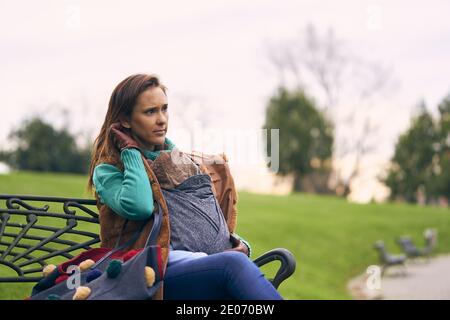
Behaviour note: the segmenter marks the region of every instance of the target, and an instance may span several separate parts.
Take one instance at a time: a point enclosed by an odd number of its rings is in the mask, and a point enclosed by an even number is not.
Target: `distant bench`
[[[410,236],[403,236],[399,238],[397,242],[400,246],[405,254],[406,254],[408,258],[413,258],[411,259],[422,257],[429,259],[431,253],[437,244],[437,231],[435,230],[429,229],[424,232],[425,241],[425,245],[423,248],[419,248],[415,245]]]
[[[382,275],[388,267],[399,265],[403,266],[403,271],[405,271],[405,263],[407,258],[414,259],[422,257],[429,259],[432,252],[437,245],[437,231],[434,229],[428,229],[424,231],[425,242],[425,246],[422,248],[418,248],[413,242],[410,236],[403,236],[398,238],[397,242],[404,253],[405,254],[400,255],[396,255],[390,254],[387,250],[383,241],[379,240],[375,242],[374,247],[378,252],[380,261],[382,265]]]
[[[0,206],[0,268],[0,282],[36,282],[42,279],[42,269],[49,264],[57,264],[72,258],[81,252],[99,246],[99,217],[95,199],[79,199],[25,195],[10,195],[0,194],[0,200],[5,200]],[[296,266],[295,257],[285,248],[276,248],[265,253],[253,261],[259,267],[265,265],[270,262],[278,260],[281,264],[274,278],[269,279],[277,290],[282,282],[294,273]],[[3,276],[5,267],[12,275]]]
[[[387,250],[383,241],[379,240],[374,244],[374,248],[378,251],[380,260],[382,265],[381,271],[381,275],[382,275],[386,272],[387,268],[398,265],[402,266],[403,268],[404,274],[405,272],[405,266],[406,256],[404,255],[396,255],[390,254]]]

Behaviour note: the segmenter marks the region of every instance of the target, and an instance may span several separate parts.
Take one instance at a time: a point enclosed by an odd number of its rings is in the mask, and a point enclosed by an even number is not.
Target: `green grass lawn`
[[[410,234],[417,244],[423,245],[423,229],[430,227],[437,228],[439,233],[438,253],[450,253],[450,210],[446,209],[400,204],[370,204],[366,205],[350,204],[341,198],[300,194],[293,194],[289,196],[269,196],[240,192],[238,207],[238,233],[251,243],[253,250],[252,259],[273,248],[282,247],[289,249],[296,256],[297,268],[295,274],[281,285],[279,290],[286,299],[350,299],[346,289],[346,282],[352,277],[364,272],[369,265],[378,264],[378,257],[372,246],[373,242],[382,238],[391,252],[400,252],[395,240],[399,235]],[[84,192],[86,176],[21,172],[7,175],[0,175],[0,193],[45,195],[75,197],[90,197]],[[32,285],[0,284],[0,299],[21,299],[27,295]],[[274,266],[263,268],[263,272],[272,277],[276,264]],[[5,271],[0,267],[0,274]]]

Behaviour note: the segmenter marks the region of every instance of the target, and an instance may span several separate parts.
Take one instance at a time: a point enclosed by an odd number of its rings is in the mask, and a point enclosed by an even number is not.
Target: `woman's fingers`
[[[139,149],[139,147],[136,141],[131,137],[129,133],[123,131],[125,128],[118,122],[116,122],[111,125],[110,129],[114,139],[114,141],[117,146],[121,151],[125,148],[134,148]]]
[[[241,252],[247,255],[248,257],[248,252],[247,247],[246,245],[241,242],[243,241],[239,241],[239,244],[236,246],[235,247],[233,243],[234,248],[228,249],[225,251],[236,251]]]
[[[111,125],[111,129],[121,130],[119,129],[123,128],[120,122],[116,122]]]

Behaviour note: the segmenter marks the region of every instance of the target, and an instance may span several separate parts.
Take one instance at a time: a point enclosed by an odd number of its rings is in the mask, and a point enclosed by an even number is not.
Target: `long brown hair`
[[[130,118],[138,97],[142,92],[152,87],[160,87],[166,95],[167,88],[160,82],[158,75],[152,74],[134,74],[121,81],[114,89],[110,98],[108,109],[106,113],[105,119],[98,136],[94,141],[92,154],[89,171],[89,178],[87,188],[88,193],[93,191],[93,172],[97,164],[104,163],[112,163],[122,165],[120,161],[120,154],[118,149],[114,143],[113,137],[110,133],[110,125],[121,120]]]

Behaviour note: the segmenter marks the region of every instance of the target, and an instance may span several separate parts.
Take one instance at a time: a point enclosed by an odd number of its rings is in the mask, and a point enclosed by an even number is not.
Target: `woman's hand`
[[[139,150],[140,150],[140,148],[137,142],[131,136],[129,130],[126,132],[127,129],[122,126],[120,122],[115,122],[117,123],[113,123],[110,127],[110,131],[113,136],[114,141],[116,145],[120,150],[121,151],[125,149],[131,148],[135,148]]]
[[[235,237],[231,234],[230,235],[230,239],[232,244],[232,248],[224,251],[236,251],[244,253],[247,257],[249,253],[247,246],[240,240]]]

